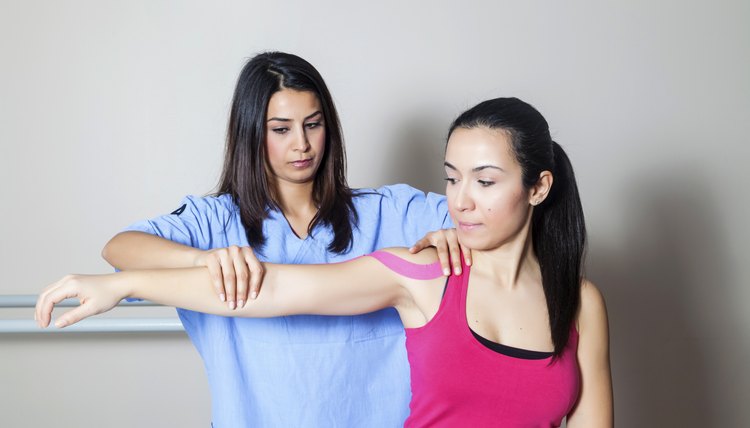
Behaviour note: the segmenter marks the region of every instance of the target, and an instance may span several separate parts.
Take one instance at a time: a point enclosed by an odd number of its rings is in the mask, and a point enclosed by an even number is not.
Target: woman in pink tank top
[[[394,306],[404,323],[412,386],[411,413],[404,425],[411,427],[557,427],[566,419],[568,428],[613,426],[613,404],[609,363],[607,318],[603,298],[595,286],[582,277],[581,268],[585,242],[585,223],[572,167],[562,148],[550,138],[547,122],[535,108],[513,97],[486,101],[461,114],[451,126],[445,157],[448,204],[461,244],[472,250],[472,267],[464,264],[462,273],[444,280],[435,251],[411,254],[405,249],[388,249],[341,264],[294,266],[266,264],[261,294],[241,308],[230,309],[215,298],[206,268],[122,272],[108,275],[68,276],[50,286],[40,295],[35,316],[43,328],[49,324],[54,305],[67,297],[78,297],[83,304],[56,319],[59,328],[114,307],[122,298],[135,297],[183,308],[227,316],[264,317],[298,314],[359,314]]]

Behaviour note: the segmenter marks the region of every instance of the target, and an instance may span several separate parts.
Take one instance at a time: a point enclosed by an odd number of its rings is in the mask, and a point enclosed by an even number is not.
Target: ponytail
[[[580,287],[582,279],[582,263],[586,240],[584,216],[572,166],[566,154],[560,145],[552,141],[554,162],[553,173],[554,181],[547,198],[535,208],[532,218],[532,243],[540,266],[544,291],[546,298],[551,332],[555,356],[559,355],[567,343],[580,300]]]

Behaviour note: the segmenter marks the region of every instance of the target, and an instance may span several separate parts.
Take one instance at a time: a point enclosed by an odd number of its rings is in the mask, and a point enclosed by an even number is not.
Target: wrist
[[[136,285],[134,271],[123,271],[115,274],[109,274],[113,277],[111,284],[113,291],[122,299],[127,299],[142,298],[139,294]]]
[[[186,259],[188,263],[187,267],[206,267],[206,256],[208,251],[203,250],[191,247],[187,251]]]

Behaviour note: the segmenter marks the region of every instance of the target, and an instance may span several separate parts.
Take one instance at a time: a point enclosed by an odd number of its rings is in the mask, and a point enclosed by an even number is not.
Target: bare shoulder
[[[604,298],[601,292],[597,286],[592,282],[587,279],[582,280],[580,296],[581,296],[581,305],[592,306],[590,305],[600,306],[604,306],[605,304]]]
[[[378,257],[379,261],[392,273],[404,291],[394,305],[400,316],[405,327],[410,328],[420,327],[426,324],[436,313],[440,304],[445,282],[441,267],[438,261],[437,252],[434,248],[425,249],[416,254],[412,254],[405,248],[389,248],[380,251],[387,257]]]
[[[585,330],[589,327],[597,325],[607,325],[607,311],[604,297],[598,287],[591,281],[584,279],[582,282],[580,292],[580,306],[578,316],[578,323],[579,331]]]
[[[407,262],[420,265],[429,265],[438,262],[438,258],[437,251],[433,246],[422,250],[415,254],[409,252],[408,248],[400,247],[392,247],[390,248],[385,248],[378,251],[380,251],[389,253]]]
[[[392,272],[399,276],[399,282],[405,285],[415,282],[434,280],[443,276],[442,270],[437,260],[437,252],[433,249],[429,249],[416,254],[411,254],[406,248],[389,248],[372,255],[384,266]]]

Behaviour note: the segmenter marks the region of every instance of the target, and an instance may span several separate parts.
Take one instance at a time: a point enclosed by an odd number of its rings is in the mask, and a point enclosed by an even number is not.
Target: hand
[[[416,253],[428,247],[434,246],[437,250],[438,256],[444,275],[448,277],[451,273],[450,265],[452,261],[453,267],[453,272],[457,275],[461,274],[461,267],[460,256],[462,252],[467,265],[471,266],[471,250],[463,245],[459,243],[455,228],[450,229],[443,229],[431,232],[426,235],[408,250],[412,253]]]
[[[251,299],[257,298],[264,273],[263,267],[250,247],[229,246],[231,247],[201,251],[195,259],[194,265],[208,268],[212,283],[221,301],[226,301],[230,309],[233,309],[244,306],[248,298],[248,291]]]
[[[117,305],[127,294],[124,289],[115,285],[116,273],[108,275],[68,275],[44,289],[38,298],[35,309],[35,318],[40,328],[45,328],[50,324],[52,312],[55,304],[69,298],[77,298],[80,302],[79,306],[66,312],[55,321],[55,327],[62,328],[94,315],[108,311]]]

